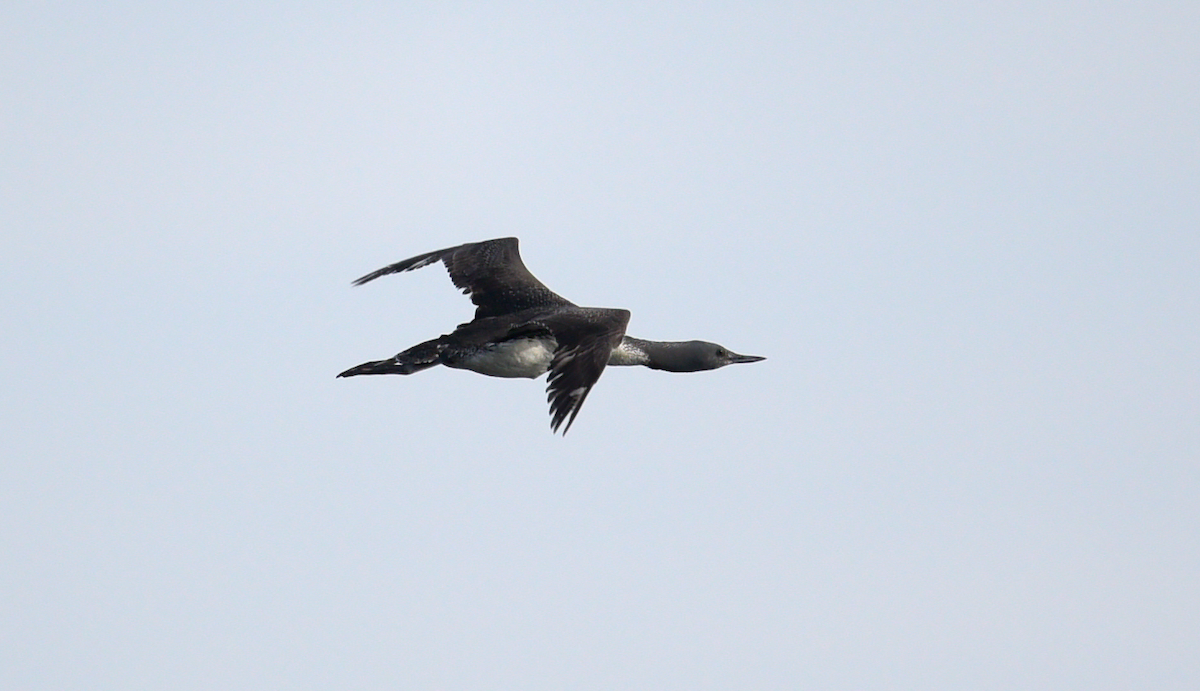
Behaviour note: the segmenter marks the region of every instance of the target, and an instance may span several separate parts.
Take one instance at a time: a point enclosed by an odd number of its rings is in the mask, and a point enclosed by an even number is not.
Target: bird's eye
[[[721,348],[717,348],[716,351],[716,355],[722,357],[726,355],[725,349]]]

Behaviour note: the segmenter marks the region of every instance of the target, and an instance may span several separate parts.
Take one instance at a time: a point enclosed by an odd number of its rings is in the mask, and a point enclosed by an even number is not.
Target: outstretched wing
[[[510,237],[462,245],[424,254],[395,263],[368,274],[354,281],[354,285],[361,285],[385,275],[414,270],[439,261],[444,263],[455,286],[470,296],[477,308],[475,318],[493,317],[537,307],[574,306],[571,302],[554,293],[529,272],[520,258],[517,238]]]
[[[621,309],[577,308],[568,311],[558,312],[538,321],[549,327],[558,341],[558,346],[550,366],[547,388],[552,430],[556,432],[565,421],[564,436],[569,429],[591,389],[602,374],[612,352],[621,343],[631,312]]]

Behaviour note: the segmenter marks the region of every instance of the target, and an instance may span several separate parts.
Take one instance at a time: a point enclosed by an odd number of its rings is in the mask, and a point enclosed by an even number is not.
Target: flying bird
[[[580,307],[551,291],[528,271],[520,257],[517,238],[510,237],[466,244],[423,254],[384,267],[352,282],[359,286],[386,275],[418,269],[440,261],[446,266],[453,284],[469,295],[476,308],[474,319],[449,333],[406,349],[389,359],[363,363],[338,374],[338,378],[372,374],[411,374],[440,364],[496,377],[536,378],[549,371],[547,389],[552,431],[557,432],[565,421],[564,436],[606,365],[638,365],[671,372],[690,372],[716,369],[730,364],[762,361],[764,357],[737,354],[718,344],[701,341],[668,342],[639,339],[624,334],[631,313],[624,309]]]

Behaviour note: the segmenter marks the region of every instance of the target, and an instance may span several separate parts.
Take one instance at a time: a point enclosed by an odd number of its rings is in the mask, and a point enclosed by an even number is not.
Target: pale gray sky
[[[1162,3],[460,3],[14,3],[0,7],[0,191],[4,463],[0,463],[0,681],[2,689],[846,689],[1197,689],[1200,673],[1200,4]],[[647,338],[713,340],[768,361],[686,376],[625,367],[605,373],[566,439],[550,435],[543,381],[501,380],[441,368],[410,377],[334,379],[335,373],[447,331],[473,312],[438,266],[351,289],[355,276],[419,252],[517,234],[528,267],[553,289],[580,304],[631,309],[630,333]]]

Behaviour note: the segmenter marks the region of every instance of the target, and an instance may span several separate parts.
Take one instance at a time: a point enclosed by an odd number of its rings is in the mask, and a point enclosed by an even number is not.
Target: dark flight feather
[[[463,290],[477,307],[475,319],[504,315],[538,307],[575,306],[571,302],[554,293],[529,272],[520,258],[517,238],[510,237],[481,242],[465,244],[416,256],[390,265],[368,274],[354,281],[354,285],[361,285],[385,275],[418,269],[438,261],[444,263],[455,286]]]

